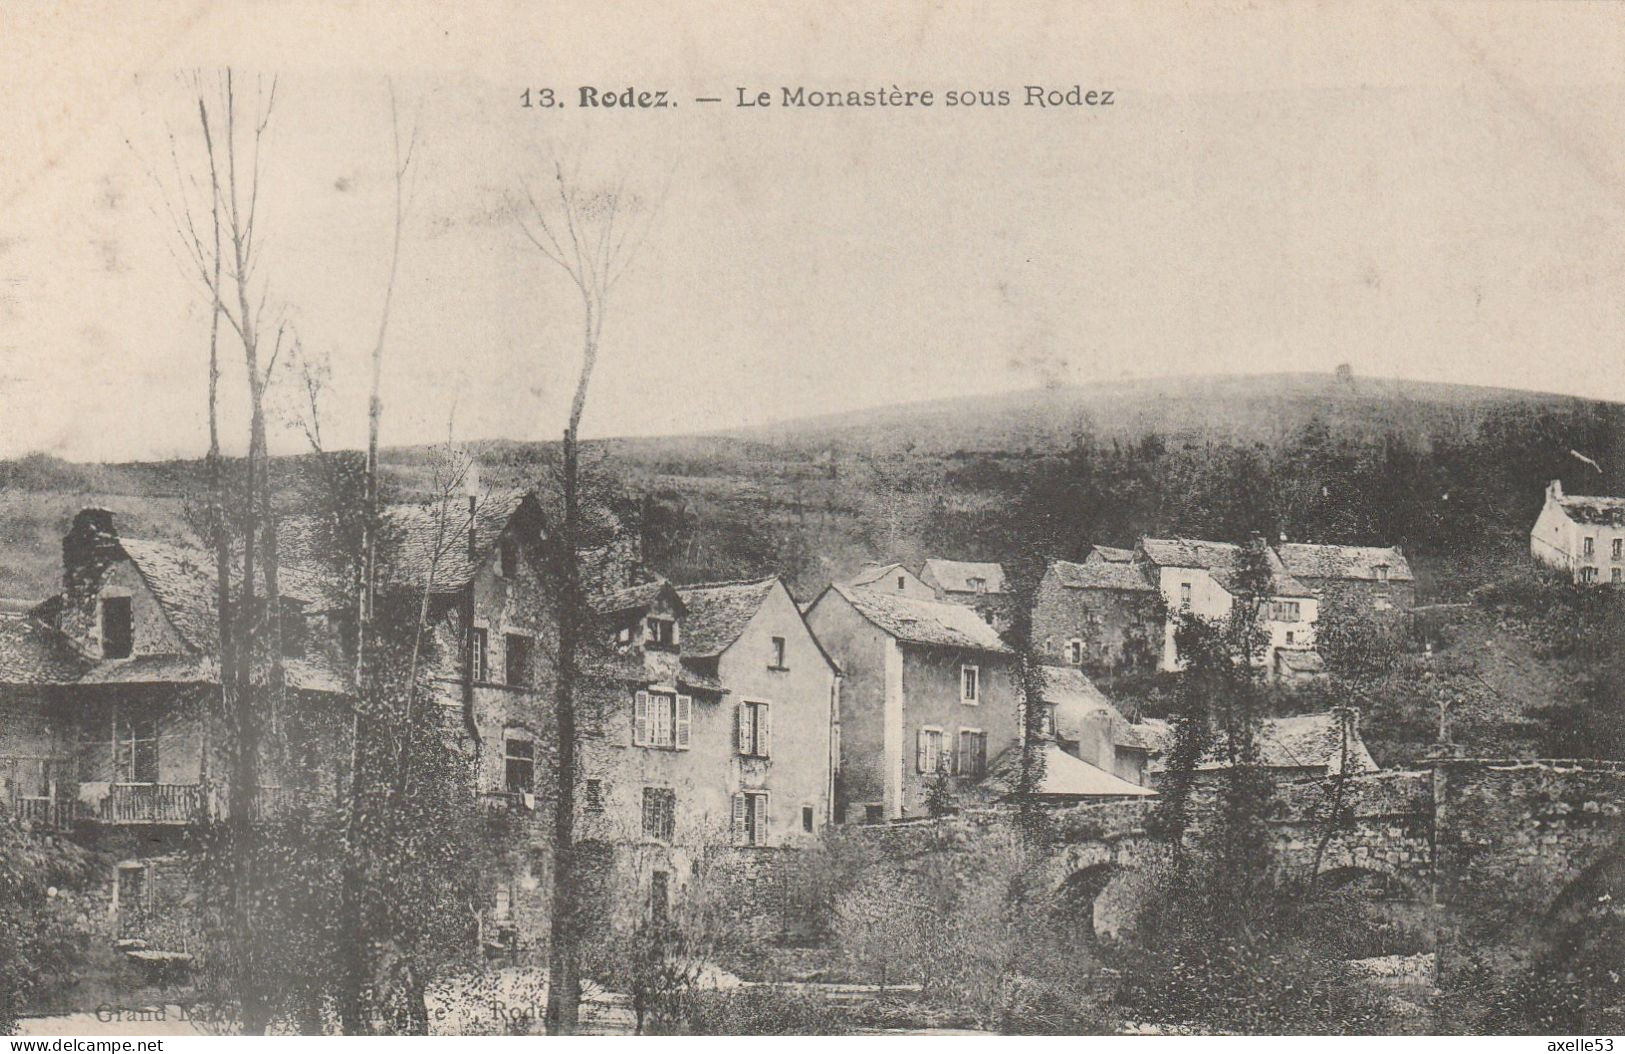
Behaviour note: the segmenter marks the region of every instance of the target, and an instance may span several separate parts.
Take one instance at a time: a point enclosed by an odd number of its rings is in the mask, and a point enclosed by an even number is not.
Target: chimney
[[[1553,479],[1549,483],[1546,489],[1546,496],[1548,501],[1561,500],[1564,496],[1560,479]]]
[[[80,599],[94,589],[108,566],[122,557],[111,510],[99,507],[86,507],[76,515],[62,543],[63,557],[64,593],[71,599]]]

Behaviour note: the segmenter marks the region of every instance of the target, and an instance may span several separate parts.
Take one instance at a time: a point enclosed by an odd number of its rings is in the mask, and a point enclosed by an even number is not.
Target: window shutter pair
[[[677,695],[676,700],[675,735],[674,742],[675,748],[684,750],[689,749],[692,712],[692,697],[685,695]]]
[[[633,724],[633,744],[641,746],[649,744],[649,696],[647,692],[641,691],[635,693],[634,717]]]

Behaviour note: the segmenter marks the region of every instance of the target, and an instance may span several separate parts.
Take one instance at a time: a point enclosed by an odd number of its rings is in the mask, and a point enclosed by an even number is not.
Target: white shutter
[[[647,692],[640,691],[635,694],[635,702],[633,728],[633,745],[649,745],[649,696]]]
[[[751,742],[751,735],[749,727],[750,719],[750,709],[745,703],[739,703],[736,709],[736,744],[737,752],[741,754],[749,754]]]
[[[760,793],[752,796],[752,802],[755,840],[753,844],[762,845],[767,844],[768,818],[768,794]]]
[[[927,772],[926,764],[927,736],[925,731],[922,729],[917,731],[916,742],[916,762],[917,772],[922,773]]]
[[[686,695],[677,695],[676,701],[675,748],[687,750],[689,748],[691,720],[692,698]]]
[[[733,796],[732,811],[733,840],[734,844],[744,844],[746,832],[746,809],[747,805],[746,796],[742,793],[737,793]]]
[[[756,717],[758,726],[756,730],[757,744],[757,753],[765,757],[771,754],[770,746],[771,742],[771,707],[767,704],[760,704],[756,710]]]

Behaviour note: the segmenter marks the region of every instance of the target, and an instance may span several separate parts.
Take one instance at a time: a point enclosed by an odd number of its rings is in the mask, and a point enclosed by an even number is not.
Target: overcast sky
[[[1331,369],[1625,398],[1625,8],[1617,4],[838,4],[681,4],[213,4],[0,6],[0,456],[39,450],[82,460],[194,455],[203,451],[208,302],[178,262],[162,184],[173,187],[169,128],[188,172],[200,157],[187,69],[279,75],[278,99],[265,145],[262,212],[270,306],[333,371],[328,434],[336,445],[363,441],[367,365],[387,274],[391,213],[388,77],[421,135],[416,199],[405,238],[386,366],[386,444],[442,439],[453,409],[458,437],[554,438],[560,431],[579,339],[579,299],[518,232],[509,205],[561,150],[589,181],[612,178],[666,197],[646,242],[611,303],[586,429],[599,436],[704,430],[894,402],[1122,376]],[[928,109],[795,110],[777,106],[781,87],[932,89],[939,103]],[[678,108],[651,112],[521,109],[522,89],[552,87],[573,103],[580,84],[668,91]],[[1024,84],[1114,91],[1111,108],[1042,110],[1020,106]],[[942,106],[946,90],[1010,90],[1014,106],[970,111]],[[742,111],[731,105],[737,87],[771,91],[776,106]],[[243,403],[241,375],[227,375],[228,410]]]

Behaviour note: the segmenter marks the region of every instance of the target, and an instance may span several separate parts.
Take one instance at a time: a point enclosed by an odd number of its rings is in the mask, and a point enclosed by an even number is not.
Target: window
[[[867,804],[865,807],[865,818],[864,822],[867,824],[878,824],[882,822],[883,818],[883,806],[878,804]]]
[[[1189,611],[1192,606],[1192,583],[1188,582],[1182,582],[1179,587],[1180,593],[1180,605],[1183,610]]]
[[[519,565],[518,543],[511,537],[503,537],[499,543],[499,573],[503,578],[517,578]]]
[[[131,598],[127,596],[108,596],[101,599],[101,632],[102,654],[104,658],[125,658],[130,656],[132,649],[132,617]]]
[[[666,649],[675,648],[677,637],[675,620],[667,618],[651,617],[646,620],[647,627],[646,644],[651,647]]]
[[[1081,639],[1073,639],[1068,642],[1067,647],[1067,662],[1072,665],[1081,665],[1082,663],[1084,654],[1083,643]]]
[[[1625,539],[1615,537],[1611,543],[1611,559],[1617,562],[1625,558]]]
[[[905,583],[905,577],[900,574],[897,578],[897,588],[899,592],[905,591],[906,586]]]
[[[769,667],[776,670],[786,670],[786,640],[782,637],[771,637],[772,659]]]
[[[1044,704],[1039,715],[1039,734],[1045,736],[1053,738],[1056,734],[1056,704]]]
[[[1580,581],[1584,583],[1592,583],[1597,581],[1598,573],[1596,567],[1583,567],[1580,572]]]
[[[634,629],[630,626],[622,626],[617,633],[617,643],[624,645],[632,643]]]
[[[961,729],[959,735],[958,771],[960,775],[975,778],[983,777],[986,772],[986,734],[978,729]],[[1046,713],[1053,722],[1053,707],[1045,707]],[[1051,734],[1053,734],[1053,723],[1051,724]]]
[[[803,831],[807,833],[813,832],[815,823],[815,815],[814,808],[809,805],[804,805],[801,810]]]
[[[1378,564],[1375,569],[1378,583],[1384,585],[1388,584],[1390,569],[1388,565],[1382,564]]]
[[[1300,621],[1301,611],[1300,603],[1292,601],[1271,601],[1269,605],[1269,618],[1274,621],[1287,622],[1293,622]]]
[[[1611,569],[1611,583],[1615,584],[1619,584],[1625,581],[1625,569],[1617,567]]]
[[[642,825],[643,835],[647,838],[668,842],[672,840],[674,832],[675,800],[675,792],[668,788],[644,787],[642,799]]]
[[[534,643],[533,638],[519,634],[507,634],[504,639],[505,655],[505,683],[514,686],[529,686],[533,684],[534,670],[533,665]]]
[[[130,713],[121,708],[115,717],[115,778],[118,782],[133,783],[157,783],[159,776],[159,759],[158,754],[159,734],[157,717],[149,713]]]
[[[744,791],[735,795],[733,801],[733,817],[734,839],[737,845],[761,845],[766,843],[768,834],[768,793],[758,791]]]
[[[145,907],[147,894],[146,867],[141,864],[120,864],[117,870],[117,886],[115,894],[117,898],[120,911],[138,911]]]
[[[974,665],[961,665],[961,701],[967,705],[977,705],[979,701],[979,668]]]
[[[987,591],[985,578],[977,577],[972,577],[968,579],[968,585],[971,591],[977,593],[984,593]]]
[[[1286,644],[1290,645],[1294,644],[1296,635],[1294,631],[1285,631],[1284,639]]]
[[[512,902],[512,891],[507,885],[498,885],[493,892],[493,902],[492,917],[493,921],[507,921],[511,918]]]
[[[488,631],[481,627],[475,627],[470,630],[469,647],[469,676],[473,682],[485,682],[489,677],[488,655]]]
[[[651,875],[649,899],[649,906],[650,916],[653,921],[660,922],[666,920],[669,904],[669,874],[665,871],[652,871]]]
[[[761,702],[743,702],[738,707],[738,749],[740,754],[759,757],[770,757],[771,725],[769,704]]]
[[[942,730],[932,727],[924,727],[917,732],[916,754],[917,771],[922,774],[936,774],[941,770],[942,750]]]
[[[689,749],[692,714],[692,700],[690,696],[655,692],[636,692],[634,700],[633,738],[634,745],[684,750]]]
[[[1594,554],[1595,544],[1595,538],[1587,535],[1583,540],[1583,544],[1582,551],[1585,556],[1590,556]]]
[[[534,744],[529,738],[510,734],[504,738],[504,790],[510,794],[532,793],[534,789],[534,771],[535,759]]]

